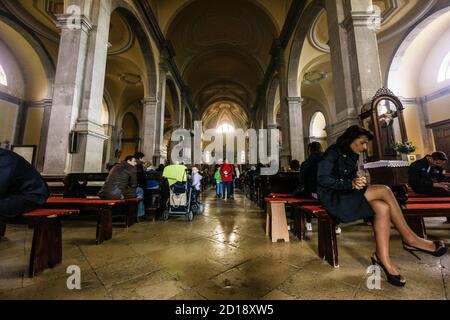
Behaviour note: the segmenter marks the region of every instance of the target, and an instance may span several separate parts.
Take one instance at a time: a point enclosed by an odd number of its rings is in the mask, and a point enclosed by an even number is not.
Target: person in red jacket
[[[234,170],[234,166],[228,163],[227,159],[225,159],[225,161],[220,170],[222,179],[223,186],[223,190],[222,199],[225,199],[225,191],[226,189],[226,194],[228,199],[233,198],[233,179],[235,171]]]

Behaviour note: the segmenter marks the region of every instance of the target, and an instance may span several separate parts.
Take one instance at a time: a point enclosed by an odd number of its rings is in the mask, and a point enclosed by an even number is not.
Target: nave
[[[403,250],[397,232],[392,232],[391,255],[399,270],[409,281],[405,288],[396,288],[382,280],[380,289],[368,290],[366,271],[370,264],[370,256],[374,248],[372,228],[360,222],[342,226],[342,234],[338,235],[340,267],[335,269],[319,259],[317,253],[317,222],[313,219],[313,232],[308,232],[306,241],[301,242],[290,233],[290,243],[272,243],[269,237],[265,236],[265,215],[263,211],[237,191],[234,201],[217,199],[211,189],[203,194],[205,212],[189,223],[185,217],[166,220],[144,221],[126,229],[120,222],[114,225],[112,240],[96,245],[93,236],[95,229],[95,221],[68,220],[63,222],[63,263],[53,269],[46,269],[39,277],[28,278],[26,273],[33,230],[21,225],[8,225],[6,236],[0,243],[0,299],[143,299],[222,300],[239,299],[252,300],[267,299],[274,300],[317,299],[321,300],[344,299],[390,300],[397,299],[448,299],[450,292],[450,255],[444,255],[441,259],[421,254],[421,262]],[[444,224],[445,218],[427,219],[427,229],[430,238],[445,238],[450,228],[449,224]],[[69,276],[66,271],[72,264],[81,268],[81,290],[68,290],[66,283]]]

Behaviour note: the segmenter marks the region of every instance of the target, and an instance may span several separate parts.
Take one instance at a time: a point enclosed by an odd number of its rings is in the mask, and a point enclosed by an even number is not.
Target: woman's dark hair
[[[367,130],[356,125],[348,128],[344,133],[344,134],[337,139],[337,144],[341,146],[344,150],[349,151],[351,151],[350,146],[353,142],[355,140],[361,137],[361,136],[365,136],[371,141],[373,140],[374,136],[371,132]]]
[[[318,142],[310,142],[312,143],[308,144],[308,154],[309,156],[313,154],[319,154],[323,152],[322,145]]]

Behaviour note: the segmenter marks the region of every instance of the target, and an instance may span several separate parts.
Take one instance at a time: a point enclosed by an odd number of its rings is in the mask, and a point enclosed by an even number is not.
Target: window
[[[326,125],[326,121],[323,113],[319,112],[316,112],[313,116],[311,120],[310,127],[310,137],[313,138],[326,138],[327,134],[325,130]]]
[[[217,132],[220,133],[230,133],[234,131],[234,130],[233,126],[225,122],[226,123],[224,123],[217,128]]]
[[[6,86],[7,86],[7,80],[6,75],[2,66],[0,64],[0,84]]]
[[[450,80],[450,52],[449,52],[444,59],[442,63],[439,71],[438,80],[439,83],[448,80]]]

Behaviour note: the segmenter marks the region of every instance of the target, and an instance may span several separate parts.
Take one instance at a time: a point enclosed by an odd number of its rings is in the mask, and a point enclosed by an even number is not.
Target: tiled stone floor
[[[437,258],[421,254],[422,260],[418,260],[402,249],[398,235],[393,231],[391,250],[394,261],[407,280],[406,288],[395,288],[386,283],[383,276],[380,290],[369,290],[366,285],[367,277],[365,272],[370,263],[369,258],[374,248],[371,228],[361,223],[342,226],[343,232],[338,238],[340,268],[334,269],[317,257],[317,232],[309,233],[308,241],[300,242],[291,235],[291,243],[271,243],[264,233],[265,216],[259,208],[239,193],[235,200],[226,201],[215,199],[212,192],[207,192],[204,202],[206,206],[205,213],[189,223],[186,218],[172,218],[168,221],[144,221],[127,230],[119,225],[114,228],[113,240],[95,246],[95,221],[64,221],[63,226],[63,264],[32,279],[25,276],[33,231],[23,226],[8,226],[6,237],[0,241],[0,299],[226,299],[259,299],[282,300],[305,299],[447,299],[450,295],[450,255]],[[430,237],[443,237],[448,243],[450,236],[450,226],[443,223],[445,219],[430,219],[427,224]],[[71,265],[78,265],[81,269],[81,290],[68,290],[66,268]]]

